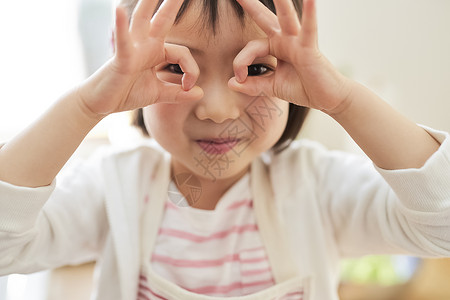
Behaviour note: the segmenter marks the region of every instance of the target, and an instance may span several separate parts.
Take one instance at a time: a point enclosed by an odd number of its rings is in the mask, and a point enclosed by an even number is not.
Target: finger
[[[124,8],[119,5],[116,9],[116,20],[114,36],[115,50],[118,57],[122,57],[127,55],[130,44],[129,38],[128,23],[128,18],[126,12]]]
[[[165,43],[165,58],[168,63],[174,64],[178,64],[181,68],[184,73],[182,79],[182,86],[184,90],[188,90],[194,87],[197,80],[200,74],[200,70],[196,62],[191,53],[187,47],[173,44]]]
[[[233,62],[233,67],[235,76],[237,81],[243,82],[247,79],[248,73],[248,66],[252,64],[256,58],[260,57],[264,57],[270,54],[270,47],[268,39],[261,39],[257,40],[253,40],[248,43],[238,54],[235,58]]]
[[[277,14],[278,21],[280,25],[281,30],[285,33],[289,35],[297,35],[300,30],[300,22],[294,6],[291,0],[274,0],[274,2]]]
[[[257,96],[263,93],[269,96],[274,96],[273,87],[273,78],[269,77],[249,77],[245,82],[241,83],[237,81],[235,76],[228,81],[229,88],[235,91],[243,93],[250,96]]]
[[[154,103],[178,103],[182,101],[193,101],[198,100],[202,98],[204,94],[203,90],[198,86],[196,86],[191,89],[187,91],[185,90],[179,85],[166,82],[160,81],[159,86],[160,95]]]
[[[318,40],[317,17],[315,0],[304,0],[303,7],[303,13],[301,25],[301,30],[302,34],[301,41],[302,46],[317,46]]]
[[[276,15],[258,0],[236,0],[242,7],[250,16],[255,22],[268,36],[272,36],[276,32],[280,31],[280,27]]]
[[[162,38],[166,36],[169,31],[172,27],[174,23],[179,10],[184,1],[185,0],[165,0],[151,20],[151,24],[150,35],[156,37],[160,37]]]
[[[148,32],[150,25],[150,21],[154,13],[158,0],[140,0],[136,6],[131,17],[130,30],[134,35],[139,37],[144,38],[148,36]]]

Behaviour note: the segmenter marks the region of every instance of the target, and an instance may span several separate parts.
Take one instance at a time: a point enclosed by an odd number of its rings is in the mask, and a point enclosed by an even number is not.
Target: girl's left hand
[[[267,38],[263,39],[250,41],[234,59],[234,69],[235,77],[231,78],[229,82],[230,88],[252,96],[256,96],[262,93],[289,101],[295,104],[321,110],[329,114],[335,114],[347,106],[347,100],[351,90],[350,80],[341,74],[322,54],[318,48],[318,41],[315,0],[304,0],[302,22],[300,23],[297,13],[291,0],[274,0],[277,16],[273,13],[258,0],[237,0],[259,27],[267,34]],[[248,77],[248,67],[257,57],[264,57],[273,54],[277,59],[277,66],[272,75]]]

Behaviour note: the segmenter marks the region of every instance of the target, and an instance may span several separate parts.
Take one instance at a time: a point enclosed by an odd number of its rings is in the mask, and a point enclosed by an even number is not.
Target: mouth
[[[225,138],[221,138],[217,139],[215,138],[211,138],[213,139],[206,139],[196,140],[197,144],[207,153],[212,154],[222,154],[228,152],[240,142],[240,139]]]

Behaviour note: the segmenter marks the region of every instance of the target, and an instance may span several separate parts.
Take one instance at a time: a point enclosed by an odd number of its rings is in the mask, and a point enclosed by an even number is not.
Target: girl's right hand
[[[173,25],[178,11],[184,0],[165,0],[153,16],[158,0],[140,0],[133,13],[130,24],[124,8],[119,6],[116,10],[115,49],[115,55],[101,68],[81,85],[78,90],[82,107],[89,114],[94,117],[102,117],[111,113],[136,109],[156,103],[169,103],[199,99],[203,94],[201,88],[195,85],[199,72],[198,66],[187,47],[165,43],[165,37]],[[179,64],[184,73],[181,85],[162,81],[156,75],[156,66],[162,64]]]

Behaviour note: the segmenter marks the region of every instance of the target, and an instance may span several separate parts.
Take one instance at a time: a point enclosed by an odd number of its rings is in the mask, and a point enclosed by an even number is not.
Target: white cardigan
[[[335,151],[328,151],[316,143],[307,141],[295,141],[288,149],[277,155],[266,153],[259,158],[267,165],[277,208],[285,223],[294,256],[292,262],[303,276],[310,278],[315,299],[337,299],[337,286],[339,279],[338,263],[340,258],[370,254],[407,254],[437,257],[450,256],[450,144],[447,133],[427,129],[442,145],[421,169],[386,171],[373,166],[372,162],[366,158]],[[13,273],[29,273],[65,265],[97,260],[95,299],[136,299],[139,265],[141,200],[146,194],[167,196],[167,191],[158,191],[162,178],[167,179],[170,174],[167,162],[170,156],[152,141],[125,149],[109,149],[100,152],[47,187],[35,188],[23,188],[0,182],[0,276]]]

